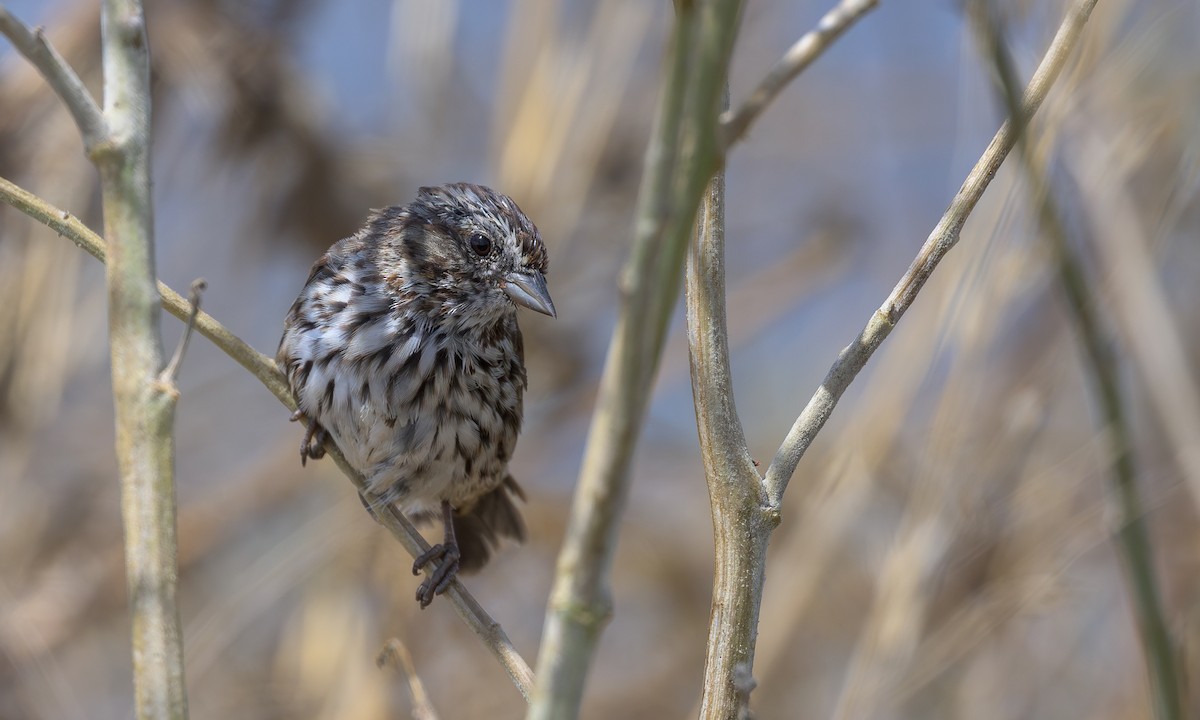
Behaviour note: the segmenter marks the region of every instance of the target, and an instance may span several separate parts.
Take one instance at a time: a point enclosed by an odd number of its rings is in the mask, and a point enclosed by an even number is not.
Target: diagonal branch
[[[533,688],[533,672],[514,647],[502,628],[459,582],[455,580],[446,593],[459,615],[504,667],[523,696],[528,698]],[[270,358],[251,347],[206,312],[199,311],[195,320],[195,329],[252,374],[290,411],[296,408],[285,378]],[[74,216],[51,205],[39,197],[0,177],[0,200],[69,239],[101,262],[106,262],[105,241]],[[378,513],[380,522],[414,558],[429,548],[428,544],[412,524],[393,507]],[[189,300],[159,281],[158,286],[162,307],[178,319],[186,321],[192,310]],[[327,445],[327,452],[359,490],[366,488],[364,479],[347,464],[335,447]]]
[[[720,117],[720,134],[722,146],[727,148],[739,141],[768,106],[788,84],[805,69],[860,18],[878,6],[880,0],[842,0],[839,4],[824,15],[817,27],[796,41],[770,71],[742,105],[734,111],[727,111]]]
[[[66,61],[46,39],[42,28],[30,29],[8,11],[6,7],[0,4],[0,33],[8,37],[14,46],[42,75],[70,112],[82,136],[85,147],[89,154],[108,137],[107,126],[99,106],[88,91],[79,77]]]
[[[959,240],[962,227],[1002,163],[1014,146],[1018,136],[1010,122],[1005,122],[971,171],[947,210],[924,244],[910,267],[855,340],[841,352],[823,381],[791,428],[772,461],[764,480],[771,505],[777,507],[798,463],[830,416],[843,393],[914,301],[927,280],[940,262]],[[1029,83],[1021,100],[1022,117],[1029,118],[1035,114],[1064,67],[1079,38],[1097,0],[1074,0],[1047,51]]]

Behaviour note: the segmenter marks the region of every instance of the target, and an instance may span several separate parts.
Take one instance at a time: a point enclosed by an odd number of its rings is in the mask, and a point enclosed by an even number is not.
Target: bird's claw
[[[326,452],[324,445],[329,436],[326,430],[315,420],[307,419],[301,410],[296,410],[289,419],[294,422],[302,420],[306,422],[306,433],[300,445],[301,466],[306,466],[307,459],[319,460],[325,456]]]
[[[413,575],[419,575],[426,566],[436,562],[437,566],[417,589],[416,597],[422,609],[428,606],[436,595],[441,595],[455,578],[459,569],[461,554],[456,543],[440,543],[421,554],[413,563]]]

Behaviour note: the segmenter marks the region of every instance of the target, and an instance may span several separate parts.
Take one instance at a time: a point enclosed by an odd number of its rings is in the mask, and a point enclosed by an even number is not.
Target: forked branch
[[[781,444],[766,474],[765,482],[770,503],[777,507],[798,463],[835,408],[838,401],[847,388],[915,300],[917,295],[940,262],[959,240],[962,227],[1016,141],[1016,133],[1009,122],[1005,122],[971,171],[947,210],[922,247],[910,267],[855,340],[843,350]],[[1081,34],[1097,0],[1074,0],[1049,47],[1023,94],[1021,102],[1022,116],[1028,118],[1035,114],[1064,67]]]
[[[788,435],[762,481],[750,465],[741,423],[733,402],[724,299],[723,183],[720,177],[712,184],[699,222],[688,270],[688,328],[693,386],[701,448],[713,506],[716,564],[702,718],[741,717],[747,710],[747,695],[753,687],[752,666],[765,571],[766,546],[777,522],[783,494],[798,462],[833,411],[839,398],[907,310],[941,260],[957,242],[964,223],[1017,140],[1017,129],[1005,122],[903,277],[854,342],[842,351]],[[1021,117],[1032,117],[1061,72],[1095,4],[1095,0],[1075,0],[1021,99]]]

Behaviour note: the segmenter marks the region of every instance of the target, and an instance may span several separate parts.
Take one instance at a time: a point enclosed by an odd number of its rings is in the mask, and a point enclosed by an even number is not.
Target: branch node
[[[123,42],[127,43],[131,48],[140,49],[144,46],[145,30],[144,16],[140,13],[134,13],[122,18],[119,26],[120,36]]]
[[[748,663],[742,662],[735,665],[733,680],[736,690],[745,704],[748,705],[750,694],[756,689],[758,684],[753,675],[752,668]]]
[[[772,530],[778,527],[782,521],[782,509],[780,505],[775,503],[762,506],[761,510],[764,521],[768,526]]]
[[[611,619],[613,612],[611,599],[606,598],[595,605],[588,605],[567,600],[561,600],[553,603],[554,609],[559,613],[569,617],[575,622],[584,627],[594,631],[602,627]]]
[[[889,302],[875,312],[875,319],[886,327],[888,331],[894,329],[895,322],[899,314],[894,303]]]

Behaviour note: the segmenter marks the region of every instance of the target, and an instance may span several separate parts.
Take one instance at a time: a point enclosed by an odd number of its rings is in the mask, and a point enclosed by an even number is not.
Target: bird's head
[[[546,285],[547,253],[538,230],[512,199],[483,186],[465,183],[420,188],[415,200],[391,218],[387,210],[375,218],[376,222],[390,220],[387,224],[400,232],[387,234],[395,238],[394,250],[404,267],[403,277],[397,277],[406,287],[430,293],[429,299],[464,317],[481,318],[501,312],[511,312],[515,303],[553,317],[557,314]]]

